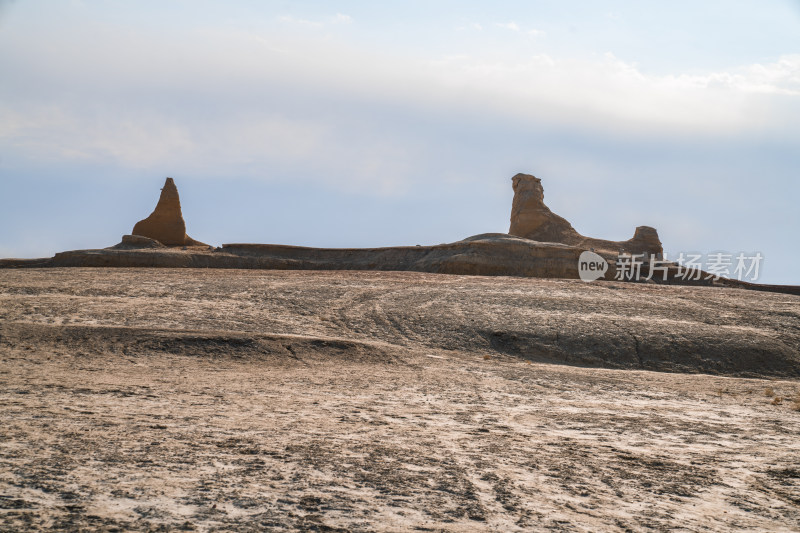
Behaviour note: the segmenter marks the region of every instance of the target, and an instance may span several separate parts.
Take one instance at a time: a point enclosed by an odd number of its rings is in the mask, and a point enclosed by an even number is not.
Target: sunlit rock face
[[[512,205],[509,234],[528,239],[544,242],[553,242],[613,253],[623,252],[636,254],[661,255],[663,251],[656,229],[648,226],[638,226],[632,239],[625,241],[611,241],[587,237],[578,233],[566,219],[555,214],[545,205],[543,189],[540,179],[534,176],[520,173],[512,178],[514,197]]]
[[[131,234],[150,238],[168,246],[180,246],[203,245],[186,234],[186,226],[182,214],[178,191],[173,179],[168,176],[155,209],[147,218],[136,223]]]

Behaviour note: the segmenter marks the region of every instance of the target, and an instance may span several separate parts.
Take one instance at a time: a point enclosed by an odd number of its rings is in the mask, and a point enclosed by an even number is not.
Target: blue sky
[[[616,240],[630,238],[636,225],[655,225],[668,252],[762,252],[762,282],[797,283],[800,184],[800,2],[574,2],[552,1],[486,2],[450,1],[371,2],[47,1],[0,1],[0,257],[48,256],[60,250],[111,246],[152,210],[165,176],[176,178],[190,235],[207,243],[260,242],[321,246],[383,246],[450,242],[476,233],[507,231],[512,195],[510,178],[517,172],[531,173],[543,179],[546,203],[586,235]]]

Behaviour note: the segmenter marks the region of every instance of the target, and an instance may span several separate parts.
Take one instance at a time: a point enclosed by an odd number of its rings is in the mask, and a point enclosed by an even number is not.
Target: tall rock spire
[[[136,223],[131,234],[152,238],[167,246],[204,245],[186,235],[186,226],[182,214],[178,191],[174,181],[171,177],[167,177],[158,202],[154,210],[147,218]]]

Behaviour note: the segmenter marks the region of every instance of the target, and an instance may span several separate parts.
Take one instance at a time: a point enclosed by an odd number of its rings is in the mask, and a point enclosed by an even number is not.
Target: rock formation
[[[178,191],[172,178],[167,177],[155,210],[145,219],[136,223],[131,234],[150,238],[168,246],[208,246],[193,239],[186,234],[186,226],[182,215]]]
[[[143,249],[157,249],[166,248],[166,246],[157,240],[139,235],[123,235],[121,242],[114,246],[110,247],[110,249],[130,250]]]
[[[615,254],[621,251],[634,254],[661,255],[663,251],[656,229],[648,226],[638,226],[632,239],[625,241],[610,241],[586,237],[578,233],[567,220],[555,214],[544,204],[541,180],[531,175],[519,173],[512,178],[514,194],[509,234],[541,242],[555,242]]]

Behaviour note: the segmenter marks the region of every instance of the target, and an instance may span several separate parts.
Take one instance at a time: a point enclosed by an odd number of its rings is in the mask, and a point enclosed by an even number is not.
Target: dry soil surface
[[[0,271],[0,530],[395,531],[728,531],[734,529],[793,531],[800,529],[800,386],[796,377],[800,332],[800,297],[740,290],[402,273],[136,269],[30,269]],[[760,373],[771,377],[732,377]]]

